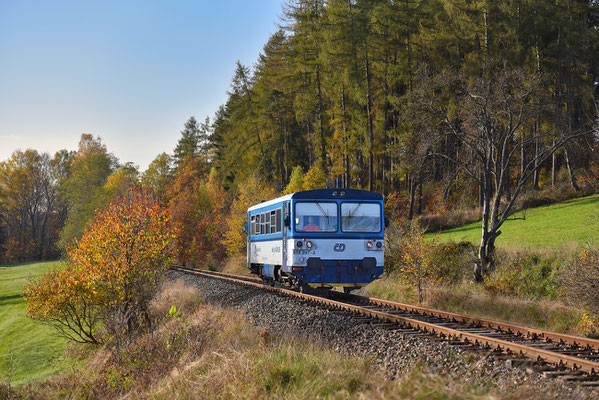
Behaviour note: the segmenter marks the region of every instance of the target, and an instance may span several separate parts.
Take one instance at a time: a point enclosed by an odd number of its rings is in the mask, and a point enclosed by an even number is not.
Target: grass
[[[431,285],[425,291],[424,306],[447,311],[522,325],[534,328],[577,335],[584,335],[580,327],[580,322],[583,315],[582,311],[565,305],[555,300],[527,300],[513,296],[497,295],[491,295],[485,292],[482,286],[463,282],[447,286]],[[418,304],[418,296],[414,289],[408,286],[401,285],[397,280],[390,277],[385,277],[370,284],[363,290],[370,296],[387,300],[413,304]]]
[[[164,284],[162,291],[152,303],[151,314],[158,321],[154,331],[130,338],[132,342],[121,348],[96,348],[81,365],[41,381],[20,387],[14,398],[86,398],[221,399],[306,399],[310,398],[345,399],[402,399],[406,398],[437,399],[462,399],[495,398],[505,390],[489,378],[475,384],[459,376],[439,374],[424,364],[417,364],[393,380],[386,377],[370,358],[349,356],[327,350],[317,343],[292,338],[288,335],[277,335],[251,325],[240,312],[202,304],[201,295],[196,289],[179,282]],[[176,316],[164,312],[174,306],[181,312]],[[474,363],[477,358],[473,357],[465,363]]]
[[[514,250],[556,250],[584,245],[596,246],[599,242],[599,194],[586,197],[574,199],[522,211],[517,213],[502,225],[501,229],[502,233],[498,238],[496,244],[498,248]],[[440,242],[455,241],[469,241],[476,244],[480,242],[481,228],[481,221],[441,232],[437,234],[428,234],[429,238],[437,235]]]
[[[12,384],[17,385],[34,380],[43,378],[62,368],[61,357],[68,343],[65,339],[58,337],[54,328],[32,320],[25,315],[26,305],[21,293],[30,276],[37,276],[59,266],[59,262],[40,262],[23,264],[0,266],[0,381],[7,382],[10,369],[11,353],[13,358],[12,367]]]

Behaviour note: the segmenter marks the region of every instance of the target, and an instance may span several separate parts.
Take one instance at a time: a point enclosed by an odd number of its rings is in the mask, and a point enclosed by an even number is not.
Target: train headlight
[[[380,249],[381,247],[382,249],[382,244],[383,246],[382,242],[377,242],[376,245],[376,247]]]
[[[308,248],[312,248],[313,247],[313,243],[311,241],[307,241],[306,244],[306,245]]]
[[[303,242],[301,241],[297,241],[296,245],[299,249],[300,248],[303,246]]]
[[[369,249],[371,249],[373,247],[373,243],[370,241],[368,241],[367,244],[366,244]]]

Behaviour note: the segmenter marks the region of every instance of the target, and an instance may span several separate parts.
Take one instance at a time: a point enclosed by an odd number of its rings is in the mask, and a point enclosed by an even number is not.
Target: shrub
[[[302,189],[305,190],[324,189],[327,183],[327,177],[324,171],[320,167],[315,164],[308,171],[305,175],[303,181]]]
[[[478,221],[480,218],[480,208],[462,208],[438,214],[432,214],[419,216],[416,220],[421,227],[427,232],[439,232],[443,230],[450,229],[461,226]]]
[[[216,170],[212,169],[207,178],[204,176],[206,168],[205,161],[202,157],[195,157],[179,168],[179,172],[170,190],[172,197],[169,203],[170,219],[180,228],[176,243],[177,260],[184,265],[188,264],[196,265],[208,262],[217,263],[225,258],[225,250],[221,244],[224,235],[226,216],[226,197],[224,189],[218,183]]]
[[[564,295],[569,302],[585,309],[594,314],[599,315],[599,250],[583,250],[580,255],[570,262],[568,268],[561,273],[559,278],[564,290]]]
[[[68,265],[64,270],[50,272],[37,281],[28,284],[23,294],[27,302],[27,312],[32,318],[52,323],[65,337],[79,342],[98,343],[103,341],[97,331],[99,325],[104,325],[110,337],[117,338],[121,335],[151,324],[148,311],[150,301],[158,286],[158,280],[173,261],[171,245],[175,235],[169,223],[168,211],[144,191],[132,188],[125,196],[117,198],[99,212],[80,240],[68,252]]]
[[[444,283],[457,283],[472,276],[472,270],[474,262],[476,248],[471,242],[465,241],[457,242],[440,243],[432,246],[429,257],[432,263],[436,265],[437,280]]]
[[[285,188],[283,194],[288,194],[301,191],[303,190],[304,179],[304,175],[303,168],[299,166],[294,167],[290,176],[289,183]]]
[[[560,264],[560,260],[550,257],[542,258],[535,254],[516,254],[518,255],[508,257],[506,261],[500,262],[495,272],[489,277],[484,286],[485,290],[491,294],[516,295],[526,298],[540,298],[544,297],[555,298],[559,287],[557,276],[559,272]]]
[[[413,224],[408,227],[393,226],[387,233],[386,242],[386,250],[387,264],[390,270],[395,272],[402,283],[409,284],[417,289],[420,303],[422,303],[424,293],[425,285],[437,279],[439,275],[438,270],[438,266],[431,256],[431,251],[434,246],[434,241],[425,239],[423,235],[423,231]]]

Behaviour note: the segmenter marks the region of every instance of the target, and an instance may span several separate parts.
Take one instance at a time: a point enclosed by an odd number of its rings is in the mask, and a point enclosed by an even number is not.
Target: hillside
[[[514,250],[553,250],[588,245],[597,245],[599,238],[599,194],[586,197],[569,200],[526,210],[519,212],[512,217],[501,228],[502,233],[495,244],[500,248]],[[436,236],[440,242],[453,241],[469,241],[476,244],[480,243],[481,227],[481,221],[428,236]]]

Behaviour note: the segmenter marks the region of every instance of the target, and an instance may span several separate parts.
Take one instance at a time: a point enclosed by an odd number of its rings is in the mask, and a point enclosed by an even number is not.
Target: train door
[[[282,250],[281,254],[282,258],[281,263],[281,270],[287,273],[287,244],[288,228],[286,222],[289,217],[289,202],[285,202],[287,203],[283,203],[282,210],[282,219],[281,223],[282,229],[281,228],[282,236]]]
[[[252,250],[252,246],[251,237],[254,233],[255,221],[255,216],[250,217],[250,213],[248,211],[246,218],[246,226],[247,260],[247,268],[251,270]]]

